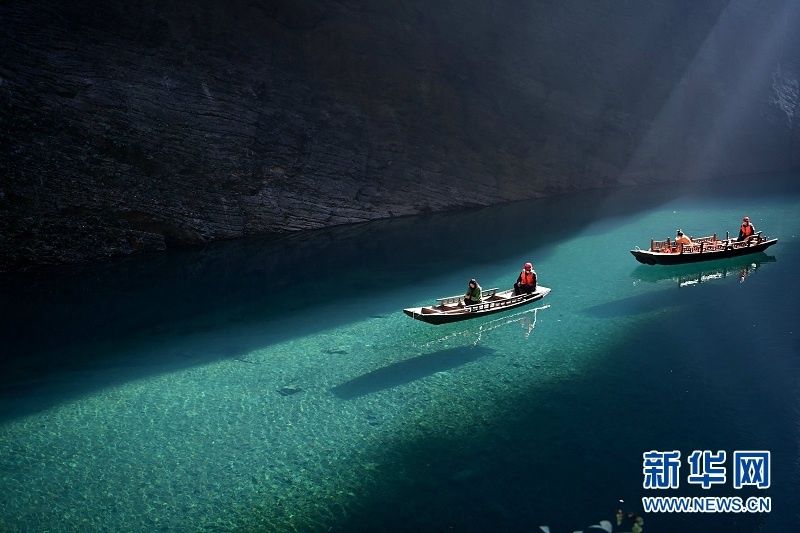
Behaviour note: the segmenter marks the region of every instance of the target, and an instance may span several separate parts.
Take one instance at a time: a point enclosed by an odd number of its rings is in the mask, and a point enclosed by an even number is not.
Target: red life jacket
[[[741,227],[741,231],[743,235],[743,236],[748,237],[752,235],[753,233],[753,227],[751,223],[743,223]]]
[[[527,271],[523,270],[520,275],[520,284],[525,285],[531,285],[531,286],[535,284],[535,275],[533,271]]]

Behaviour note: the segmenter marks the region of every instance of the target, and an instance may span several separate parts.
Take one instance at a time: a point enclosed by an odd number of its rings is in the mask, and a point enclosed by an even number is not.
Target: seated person
[[[678,229],[676,235],[675,242],[679,252],[683,246],[691,245],[693,244],[690,238],[683,234],[682,230]]]
[[[481,294],[482,290],[480,286],[475,279],[470,279],[468,286],[468,290],[464,296],[464,305],[473,305],[481,303],[482,299],[482,295]]]
[[[753,236],[756,232],[754,225],[750,221],[749,217],[745,216],[741,225],[737,241],[742,241],[748,239]]]
[[[526,262],[523,266],[523,268],[514,285],[514,291],[515,295],[526,294],[530,294],[535,291],[537,283],[537,273],[533,270],[533,266],[530,262]]]

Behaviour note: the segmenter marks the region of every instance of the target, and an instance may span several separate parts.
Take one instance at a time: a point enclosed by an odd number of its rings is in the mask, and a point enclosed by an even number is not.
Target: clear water
[[[642,452],[654,449],[771,449],[773,487],[757,493],[773,497],[773,513],[757,515],[646,515],[646,531],[794,531],[800,529],[800,331],[798,324],[800,245],[800,191],[795,176],[760,176],[734,183],[635,188],[355,226],[273,240],[253,240],[167,254],[0,278],[3,356],[0,383],[0,530],[218,531],[235,530],[305,531],[484,530],[535,531],[541,523],[568,532],[611,518],[620,498],[630,512],[641,513]],[[534,308],[438,327],[410,320],[400,309],[462,292],[470,276],[486,287],[509,287],[526,260],[534,261],[541,282],[554,291]],[[749,214],[758,228],[781,239],[768,253],[742,259],[675,267],[647,267],[637,264],[627,250],[673,234],[678,226],[691,235],[736,231],[741,215]],[[736,495],[729,484],[710,495]],[[696,494],[684,482],[675,495]]]

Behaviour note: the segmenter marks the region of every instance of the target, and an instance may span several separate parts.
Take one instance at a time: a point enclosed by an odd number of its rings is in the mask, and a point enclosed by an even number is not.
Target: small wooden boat
[[[495,288],[482,291],[482,304],[463,306],[463,295],[437,299],[435,305],[427,307],[419,307],[403,309],[404,313],[414,319],[436,325],[476,318],[523,306],[542,299],[550,292],[550,288],[538,286],[534,292],[530,294],[514,295],[513,289],[501,291]]]
[[[653,265],[672,265],[734,257],[761,252],[777,242],[776,238],[770,239],[762,236],[762,232],[758,232],[752,236],[742,241],[730,238],[719,240],[715,234],[710,236],[695,238],[691,238],[694,244],[688,245],[676,244],[668,238],[662,241],[652,240],[649,250],[642,250],[638,248],[630,251],[637,261],[644,264]]]

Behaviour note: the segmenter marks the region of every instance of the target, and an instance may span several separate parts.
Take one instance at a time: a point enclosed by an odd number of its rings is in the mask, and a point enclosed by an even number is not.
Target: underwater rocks
[[[303,391],[303,389],[296,385],[287,385],[277,389],[277,392],[282,395],[285,396],[293,395]]]

